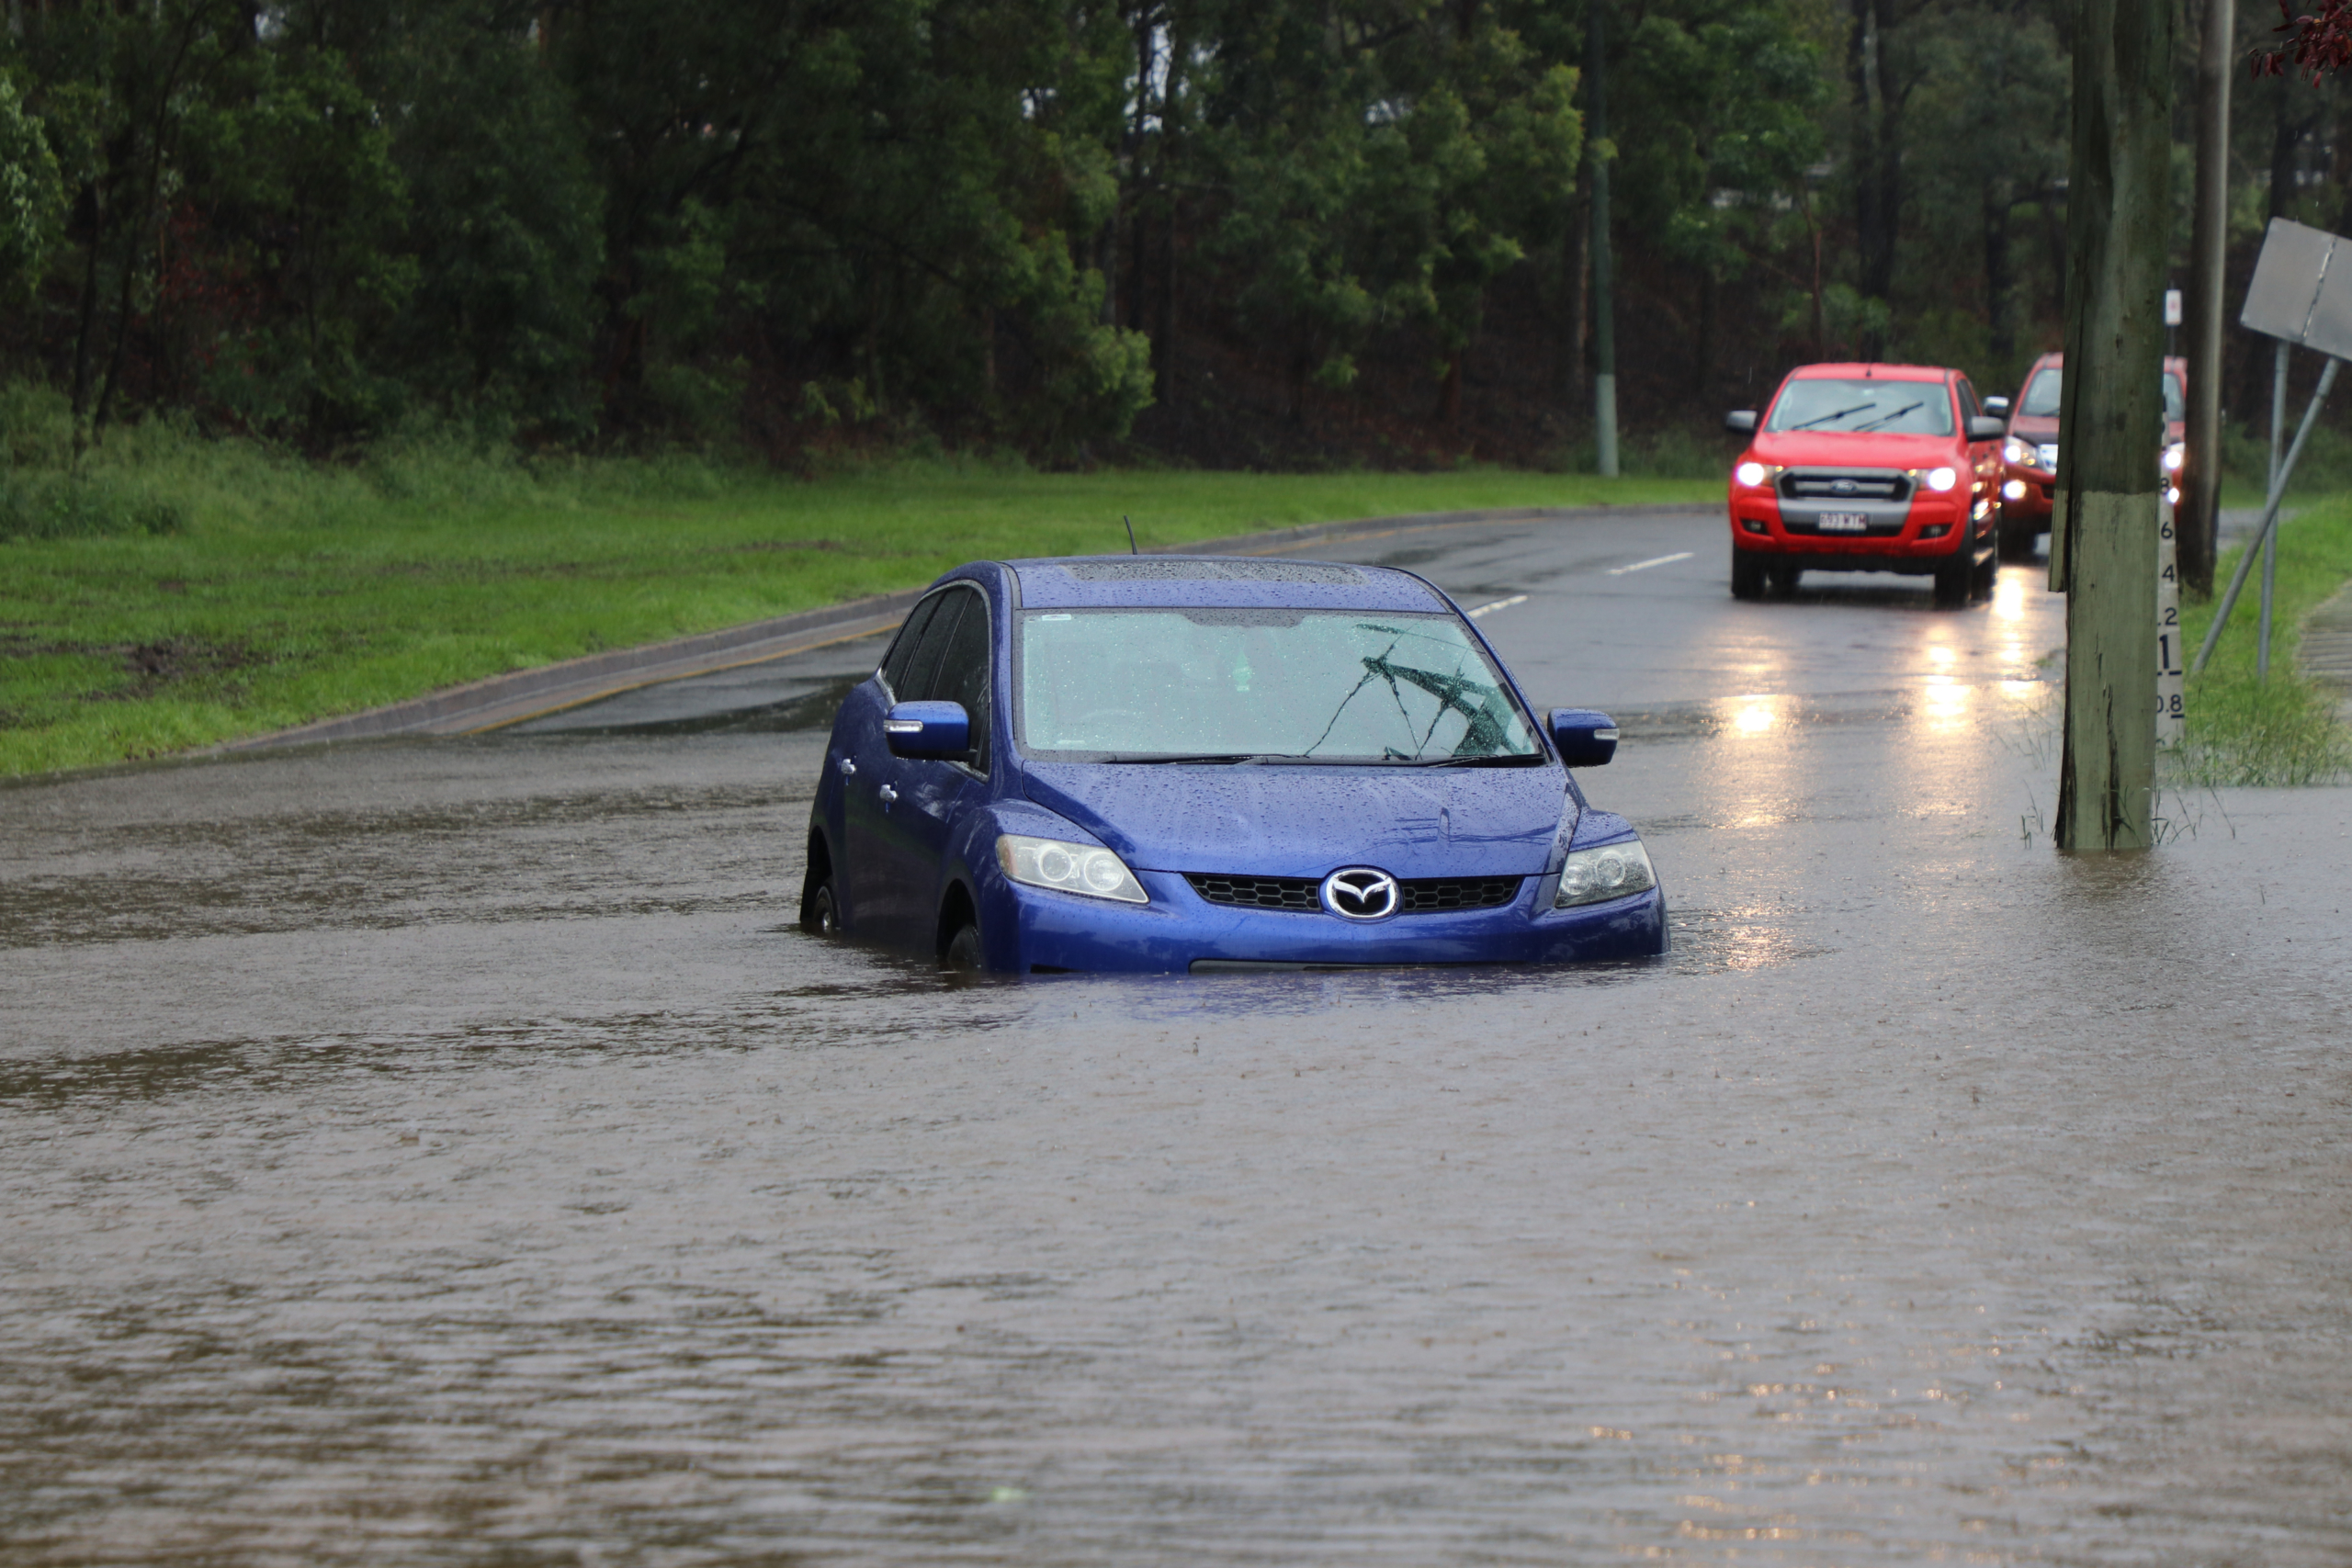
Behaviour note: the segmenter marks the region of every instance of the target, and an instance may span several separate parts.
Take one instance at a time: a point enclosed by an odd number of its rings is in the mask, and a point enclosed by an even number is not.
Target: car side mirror
[[[1980,415],[1968,420],[1967,438],[1973,442],[2002,439],[2007,434],[2006,423],[2001,418]]]
[[[1612,758],[1620,737],[1614,719],[1598,711],[1563,708],[1551,710],[1547,724],[1564,763],[1570,767],[1595,767],[1607,764]]]
[[[897,704],[888,710],[882,724],[889,752],[899,758],[958,761],[967,756],[971,750],[970,719],[963,705],[952,701],[915,701]]]
[[[1982,412],[1988,416],[2006,419],[2009,415],[2011,405],[2007,397],[1993,396],[1982,400]]]
[[[1724,418],[1724,428],[1729,433],[1751,436],[1757,428],[1758,417],[1756,410],[1740,410],[1728,412]]]

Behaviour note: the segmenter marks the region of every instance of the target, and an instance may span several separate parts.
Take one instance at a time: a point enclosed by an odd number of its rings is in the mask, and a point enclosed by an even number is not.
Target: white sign
[[[2185,657],[2181,642],[2174,505],[2158,497],[2159,535],[2156,604],[2157,665],[2156,686],[2156,743],[2161,749],[2179,745],[2185,737]]]
[[[2167,289],[2165,298],[2165,324],[2170,327],[2176,327],[2183,323],[2183,292],[2178,289]]]

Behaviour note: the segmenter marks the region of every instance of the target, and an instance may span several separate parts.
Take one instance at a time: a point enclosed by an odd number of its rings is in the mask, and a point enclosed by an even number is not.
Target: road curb
[[[408,735],[477,734],[648,685],[774,660],[894,628],[925,589],[916,588],[646,645],[610,650],[472,682],[418,697],[221,745],[219,752]],[[1605,516],[1619,518],[1688,513],[1690,504],[1563,508],[1501,508],[1408,514],[1300,525],[1153,549],[1155,555],[1284,553],[1321,541],[1512,521],[1557,523]]]
[[[2333,595],[2313,609],[2304,619],[2299,643],[2297,661],[2301,672],[2312,681],[2335,688],[2348,708],[2352,708],[2352,581],[2348,581]]]

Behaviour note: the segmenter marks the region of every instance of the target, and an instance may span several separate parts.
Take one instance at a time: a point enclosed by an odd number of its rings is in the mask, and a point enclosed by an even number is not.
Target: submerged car
[[[2000,536],[2003,554],[2016,559],[2030,555],[2037,536],[2049,531],[2054,506],[2064,382],[2063,354],[2043,354],[2031,367],[2012,412],[2003,450],[2006,475],[2002,490]],[[2184,457],[2187,360],[2174,355],[2163,360],[2162,387],[2165,429],[2159,457],[2161,482],[2166,500],[2177,502]]]
[[[1990,595],[1997,570],[1996,496],[2001,479],[2002,420],[1981,405],[1966,377],[1945,367],[1855,363],[1811,365],[1791,371],[1764,412],[1739,410],[1726,416],[1726,428],[1752,439],[1734,466],[1728,494],[1732,594],[1746,600],[1793,590],[1804,570],[1932,574],[1938,604],[1956,607]]]
[[[1629,959],[1667,951],[1665,898],[1643,844],[1625,818],[1590,807],[1571,770],[1609,761],[1618,732],[1604,714],[1560,708],[1540,720],[1477,630],[1447,596],[1416,574],[1376,567],[1249,558],[1112,557],[971,563],[947,574],[916,604],[879,668],[842,702],[809,819],[803,926],[933,953],[950,965],[1022,974]]]

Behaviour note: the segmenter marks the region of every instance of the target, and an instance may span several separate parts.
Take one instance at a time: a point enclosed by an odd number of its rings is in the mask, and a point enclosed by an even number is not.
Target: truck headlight
[[[2178,443],[2169,444],[2164,450],[2161,460],[2162,471],[2167,475],[2177,475],[2182,470],[2185,459],[2185,445]]]
[[[1563,863],[1554,908],[1566,908],[1611,899],[1646,890],[1657,885],[1653,868],[1639,840],[1633,840],[1570,852]]]
[[[1928,490],[1939,492],[1948,491],[1952,489],[1957,480],[1956,469],[1949,467],[1939,467],[1923,474],[1921,480]]]
[[[1001,870],[1015,882],[1064,892],[1136,904],[1148,903],[1148,896],[1119,856],[1099,846],[1006,833],[998,839],[996,853]]]

